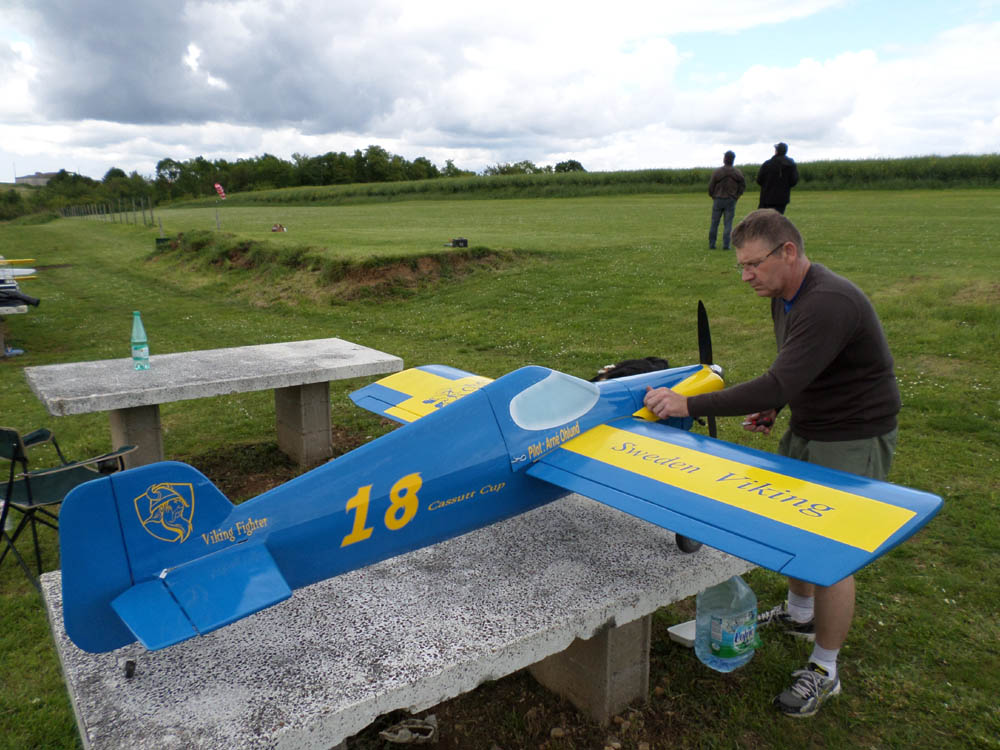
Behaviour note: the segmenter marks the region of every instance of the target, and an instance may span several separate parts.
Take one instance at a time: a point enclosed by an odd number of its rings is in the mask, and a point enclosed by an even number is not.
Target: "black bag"
[[[595,382],[665,369],[670,367],[667,359],[658,357],[646,357],[639,359],[627,359],[615,365],[609,365],[599,370],[596,376],[591,378],[591,382]]]

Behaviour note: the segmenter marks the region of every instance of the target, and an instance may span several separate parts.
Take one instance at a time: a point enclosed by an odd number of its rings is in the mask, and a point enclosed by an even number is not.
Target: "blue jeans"
[[[723,238],[722,236],[723,249],[729,249],[731,233],[737,199],[735,198],[713,198],[712,216],[709,233],[709,247],[715,249],[720,217],[724,217]]]

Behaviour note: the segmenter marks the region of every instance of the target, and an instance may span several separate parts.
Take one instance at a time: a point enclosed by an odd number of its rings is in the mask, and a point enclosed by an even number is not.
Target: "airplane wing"
[[[350,397],[355,404],[367,410],[401,423],[413,422],[475,391],[493,380],[444,365],[426,365],[395,373],[353,392]]]
[[[643,519],[788,576],[822,585],[831,585],[866,565],[919,530],[941,508],[942,500],[935,495],[735,445],[657,423],[627,418],[591,429],[544,456],[526,470],[529,475],[582,494]]]

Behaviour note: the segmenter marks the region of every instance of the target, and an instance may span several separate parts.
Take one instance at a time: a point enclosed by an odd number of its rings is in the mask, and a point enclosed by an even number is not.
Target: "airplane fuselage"
[[[100,651],[126,644],[142,631],[148,647],[157,648],[210,631],[290,596],[291,590],[494,523],[566,495],[565,488],[531,477],[524,471],[538,459],[595,426],[628,416],[641,407],[644,384],[635,380],[593,384],[541,367],[526,367],[509,374],[382,437],[240,505],[233,506],[208,479],[188,465],[165,461],[123,472],[80,488],[65,504],[63,544],[66,630],[83,649]],[[651,382],[677,382],[702,369],[697,366],[650,374]]]
[[[485,394],[475,393],[447,409],[388,434],[290,482],[237,507],[225,524],[227,530],[241,523],[248,529],[251,519],[267,523],[267,546],[292,589],[473,530],[518,514],[566,494],[565,490],[514,470]]]

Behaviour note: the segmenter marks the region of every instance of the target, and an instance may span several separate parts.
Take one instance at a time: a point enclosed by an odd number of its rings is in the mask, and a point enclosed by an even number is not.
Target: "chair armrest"
[[[39,428],[21,437],[22,444],[26,450],[49,442],[55,450],[60,460],[64,464],[69,463],[61,450],[57,440],[51,430],[44,428]]]
[[[112,452],[81,461],[66,464],[50,468],[24,472],[16,476],[14,481],[8,485],[11,495],[10,502],[15,506],[25,508],[35,507],[59,503],[71,489],[80,484],[114,472],[121,464],[123,455],[135,450],[135,446],[125,446]]]
[[[24,435],[21,437],[23,445],[28,448],[51,441],[53,437],[51,430],[44,428],[40,428]]]
[[[38,477],[47,476],[74,469],[85,467],[95,472],[104,474],[111,473],[117,469],[111,468],[119,462],[124,455],[136,450],[136,446],[124,446],[113,451],[87,459],[68,463],[54,467],[29,471],[17,475],[16,480],[27,476],[28,480]]]

